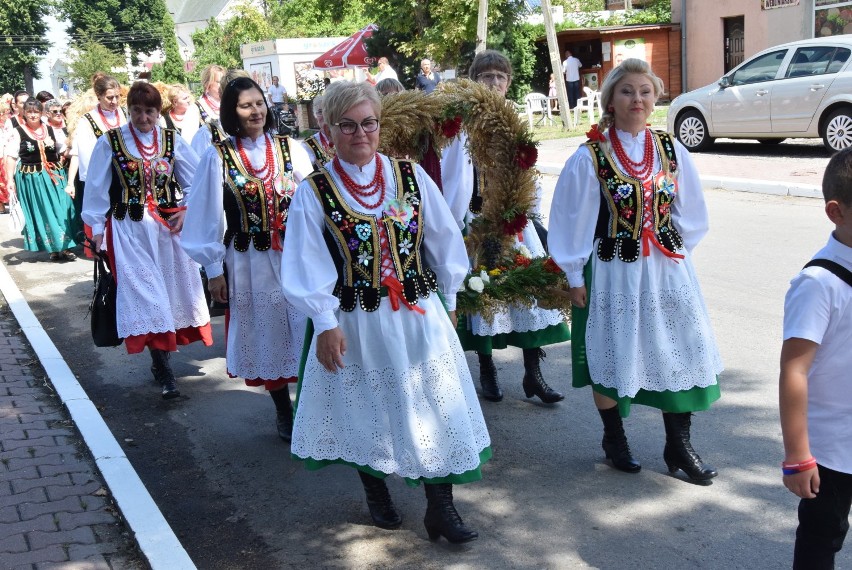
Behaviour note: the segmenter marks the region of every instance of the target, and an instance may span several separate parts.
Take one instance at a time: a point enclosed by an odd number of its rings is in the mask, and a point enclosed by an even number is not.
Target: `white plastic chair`
[[[602,111],[600,99],[600,92],[593,90],[587,86],[582,87],[586,96],[578,98],[577,105],[574,109],[573,123],[575,128],[579,125],[581,112],[586,112],[588,116],[590,126],[595,123],[595,116],[596,108],[602,116]]]
[[[548,96],[538,93],[531,93],[525,96],[526,111],[530,129],[533,129],[533,118],[535,114],[540,114],[541,116],[534,126],[538,126],[545,122],[549,125],[556,124],[551,113]]]

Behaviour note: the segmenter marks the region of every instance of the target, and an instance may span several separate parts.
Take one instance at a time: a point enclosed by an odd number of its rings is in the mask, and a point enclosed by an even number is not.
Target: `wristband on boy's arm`
[[[782,462],[782,471],[784,475],[792,475],[813,469],[817,466],[817,461],[813,456],[811,458],[801,462],[793,463]]]

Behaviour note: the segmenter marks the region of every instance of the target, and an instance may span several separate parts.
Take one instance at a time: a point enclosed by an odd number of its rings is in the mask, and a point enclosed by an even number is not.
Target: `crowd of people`
[[[566,163],[557,183],[547,236],[529,222],[513,239],[533,257],[550,256],[565,274],[572,307],[571,332],[559,310],[511,305],[494,314],[456,314],[456,297],[471,269],[463,235],[471,231],[490,189],[463,130],[445,150],[433,178],[416,161],[379,154],[383,96],[405,90],[384,57],[368,82],[332,82],[312,104],[319,131],[302,141],[275,133],[270,107],[287,100],[279,86],[266,92],[243,71],[211,66],[202,71],[202,93],[197,101],[184,85],[163,91],[142,80],[125,92],[115,79],[102,73],[93,78],[93,99],[69,134],[60,102],[19,92],[4,98],[2,203],[18,200],[25,214],[24,248],[49,252],[52,259],[74,260],[81,217],[96,252],[105,252],[117,281],[117,328],[129,354],[150,351],[152,373],[167,400],[181,395],[168,358],[179,346],[198,341],[211,345],[210,305],[227,306],[225,352],[228,375],[269,392],[275,408],[277,433],[310,470],[341,463],[358,471],[374,524],[385,529],[399,528],[402,519],[383,480],[392,473],[426,489],[425,527],[429,537],[462,544],[478,537],[454,508],[452,486],[477,481],[493,450],[464,351],[478,354],[480,398],[496,403],[504,399],[492,353],[512,345],[522,350],[525,374],[520,382],[526,395],[553,406],[565,397],[547,384],[540,367],[544,347],[571,339],[573,386],[590,386],[603,424],[602,450],[615,469],[636,474],[642,467],[629,448],[623,421],[636,403],[661,410],[666,436],[663,459],[669,470],[701,484],[718,475],[691,446],[691,415],[708,409],[720,396],[721,359],[690,255],[708,230],[708,213],[697,172],[687,150],[668,134],[650,129],[646,123],[664,87],[646,62],[630,58],[608,73],[602,87],[603,118]],[[799,416],[786,419],[785,483],[806,502],[818,493],[819,480],[830,480],[845,503],[827,541],[817,537],[825,510],[802,508],[801,556],[831,558],[825,550],[839,550],[849,509],[849,458],[815,467]],[[514,73],[505,55],[485,49],[471,63],[468,76],[505,99]],[[804,382],[822,336],[785,322],[793,368],[786,382]],[[835,184],[827,212],[839,229],[829,247],[849,264],[851,204],[847,182]],[[441,78],[424,58],[416,86],[427,93],[440,88]],[[801,412],[803,401],[789,388],[786,407]],[[844,295],[848,323],[849,292],[840,287],[828,303]],[[290,400],[290,383],[298,383],[296,406]],[[576,81],[569,52],[566,79]]]

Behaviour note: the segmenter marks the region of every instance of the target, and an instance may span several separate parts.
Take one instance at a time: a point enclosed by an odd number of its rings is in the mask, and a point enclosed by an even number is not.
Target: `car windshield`
[[[730,81],[730,85],[742,85],[771,80],[775,78],[783,60],[788,50],[780,50],[759,56],[743,65],[732,74]]]

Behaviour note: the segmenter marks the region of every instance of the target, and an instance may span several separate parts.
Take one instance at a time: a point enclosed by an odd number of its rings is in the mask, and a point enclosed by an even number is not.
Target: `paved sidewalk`
[[[79,570],[140,570],[147,567],[128,529],[121,520],[85,443],[76,430],[60,400],[53,391],[7,304],[0,297],[0,569],[65,568]]]

